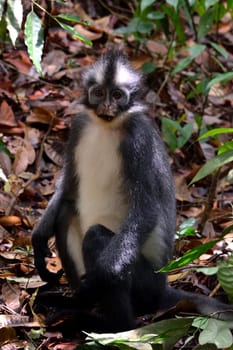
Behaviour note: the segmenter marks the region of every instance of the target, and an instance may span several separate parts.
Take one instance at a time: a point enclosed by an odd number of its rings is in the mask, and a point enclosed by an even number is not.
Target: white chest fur
[[[93,122],[86,127],[75,152],[75,158],[77,171],[79,179],[79,195],[77,201],[80,217],[80,225],[83,236],[90,226],[97,224],[101,224],[112,230],[113,232],[117,232],[121,223],[125,216],[128,208],[122,188],[121,163],[120,155],[118,151],[120,142],[120,136],[118,131],[107,128],[100,124],[96,124]]]

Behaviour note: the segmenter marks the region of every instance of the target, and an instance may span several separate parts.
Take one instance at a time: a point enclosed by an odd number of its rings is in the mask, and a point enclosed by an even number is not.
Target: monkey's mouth
[[[114,116],[104,114],[100,114],[100,115],[97,116],[105,121],[110,122],[114,119]]]

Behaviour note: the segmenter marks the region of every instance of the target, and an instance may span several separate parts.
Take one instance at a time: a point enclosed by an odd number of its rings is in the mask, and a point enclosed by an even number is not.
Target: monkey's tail
[[[175,289],[170,286],[167,286],[166,293],[163,294],[162,303],[162,308],[173,307],[179,302],[184,301],[188,301],[188,309],[191,309],[192,311],[202,315],[209,316],[213,317],[217,319],[229,321],[233,321],[233,305],[223,303],[217,300],[207,296],[194,294],[194,293]]]

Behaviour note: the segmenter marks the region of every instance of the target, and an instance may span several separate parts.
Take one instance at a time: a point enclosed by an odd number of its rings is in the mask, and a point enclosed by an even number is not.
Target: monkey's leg
[[[88,230],[83,241],[83,255],[87,274],[86,279],[81,286],[80,297],[80,301],[84,298],[88,305],[95,304],[98,312],[92,314],[90,318],[86,323],[89,328],[96,331],[115,331],[113,332],[134,328],[135,325],[133,312],[131,302],[131,282],[130,278],[121,281],[117,284],[112,285],[111,281],[105,281],[105,276],[95,276],[95,266],[104,249],[106,248],[115,234],[104,226],[100,225],[95,225]]]

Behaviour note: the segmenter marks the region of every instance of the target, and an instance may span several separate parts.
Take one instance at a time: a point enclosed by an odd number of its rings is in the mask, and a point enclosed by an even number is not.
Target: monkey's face
[[[104,55],[83,73],[83,85],[85,93],[84,100],[84,104],[94,113],[91,113],[92,117],[112,127],[119,127],[134,112],[141,111],[142,107],[139,104],[139,94],[142,90],[141,83],[141,74],[132,67],[126,57],[121,52],[116,51],[112,52],[108,52]]]
[[[89,104],[95,111],[97,117],[102,119],[107,122],[111,122],[115,118],[119,116],[122,112],[126,110],[129,102],[129,95],[126,89],[117,87],[118,86],[112,86],[110,87],[103,85],[96,84],[89,88],[88,93],[88,100]]]

